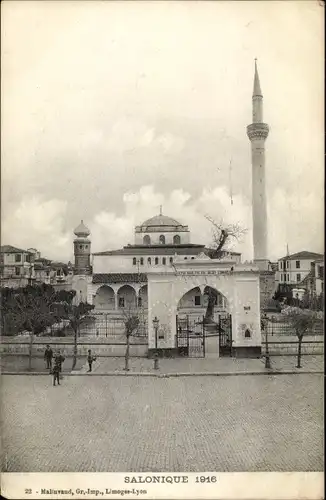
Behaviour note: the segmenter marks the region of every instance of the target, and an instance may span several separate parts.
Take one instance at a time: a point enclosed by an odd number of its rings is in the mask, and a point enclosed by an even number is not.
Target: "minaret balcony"
[[[269,133],[269,127],[267,124],[263,123],[253,123],[247,126],[247,134],[250,140],[251,141],[257,139],[266,139]]]

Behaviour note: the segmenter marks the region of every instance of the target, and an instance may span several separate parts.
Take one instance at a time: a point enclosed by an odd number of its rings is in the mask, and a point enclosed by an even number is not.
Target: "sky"
[[[229,249],[242,252],[244,261],[252,259],[251,170],[251,150],[245,127],[251,123],[254,61],[257,57],[264,102],[264,120],[271,127],[266,146],[266,181],[268,216],[268,256],[272,260],[285,256],[287,244],[291,253],[303,250],[323,252],[324,140],[324,77],[323,8],[321,2],[310,0],[287,2],[262,1],[258,2],[170,2],[4,1],[1,5],[1,92],[2,122],[1,243],[26,248],[35,247],[47,258],[69,261],[73,255],[73,231],[82,218],[91,231],[92,252],[115,249],[134,241],[134,226],[157,214],[162,204],[163,213],[189,226],[192,243],[212,243],[211,225],[205,218],[206,213],[222,224],[238,223],[248,231],[239,242],[234,241]]]

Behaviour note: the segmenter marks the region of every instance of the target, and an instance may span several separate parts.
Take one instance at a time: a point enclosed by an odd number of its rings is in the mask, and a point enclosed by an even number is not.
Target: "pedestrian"
[[[54,366],[53,370],[54,380],[54,386],[55,384],[55,380],[58,380],[58,385],[59,383],[59,378],[63,379],[62,378],[62,375],[60,378],[60,374],[62,370],[62,364],[65,360],[64,356],[62,355],[58,349],[54,357]]]
[[[46,368],[50,370],[51,370],[52,366],[53,351],[52,350],[50,346],[51,345],[46,345],[46,348],[44,354],[44,359],[46,362]]]
[[[96,357],[92,355],[91,350],[88,350],[88,354],[87,359],[89,367],[89,368],[88,372],[92,372],[92,364],[95,360],[96,362]]]
[[[58,350],[54,357],[54,364],[52,372],[53,374],[53,384],[55,387],[56,383],[57,382],[59,386],[60,384],[60,374],[62,366],[62,364],[65,358],[61,355],[59,350]]]

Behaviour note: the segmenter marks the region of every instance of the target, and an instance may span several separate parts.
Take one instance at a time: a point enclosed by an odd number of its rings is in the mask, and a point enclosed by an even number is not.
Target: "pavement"
[[[76,371],[71,372],[71,364],[68,359],[63,365],[67,375],[108,376],[150,376],[154,377],[171,376],[206,376],[210,375],[219,376],[271,374],[314,373],[324,373],[324,360],[322,355],[308,355],[302,357],[302,368],[296,368],[297,360],[296,356],[271,356],[270,360],[271,366],[270,370],[265,368],[265,358],[253,359],[246,358],[241,359],[226,357],[217,358],[213,357],[197,358],[181,358],[159,359],[159,370],[154,370],[154,361],[147,358],[131,357],[129,361],[129,372],[124,371],[124,357],[98,357],[94,363],[92,373],[88,373],[88,365],[85,358],[79,358]],[[22,367],[18,369],[14,367],[4,359],[2,363],[2,374],[15,374],[28,375],[32,373]],[[32,364],[35,368],[33,375],[47,374],[43,364],[39,364],[40,370],[36,370],[36,364]]]
[[[280,376],[220,377],[190,377],[172,378],[86,376],[82,377],[64,376],[60,386],[53,387],[50,376],[3,376],[1,381],[2,401],[2,470],[9,472],[137,472],[246,471],[323,471],[323,377],[318,374],[297,374]]]

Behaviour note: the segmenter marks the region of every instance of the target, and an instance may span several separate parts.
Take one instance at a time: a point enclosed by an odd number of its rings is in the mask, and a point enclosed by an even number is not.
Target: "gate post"
[[[189,340],[189,317],[187,314],[187,320],[186,324],[187,330],[187,356],[189,356],[189,343],[190,345]]]
[[[202,334],[203,350],[203,356],[205,359],[205,347],[206,349],[205,342],[205,328],[204,321],[204,317],[203,315],[202,328]]]

